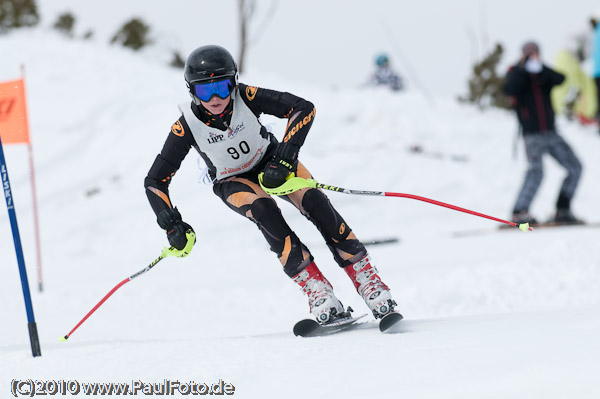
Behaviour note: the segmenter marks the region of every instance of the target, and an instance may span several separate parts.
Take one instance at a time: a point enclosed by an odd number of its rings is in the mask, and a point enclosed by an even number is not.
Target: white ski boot
[[[344,269],[348,275],[352,280],[357,291],[377,319],[381,318],[389,313],[394,312],[394,308],[397,304],[392,298],[388,286],[382,282],[377,269],[371,264],[368,254],[360,261],[346,267]]]
[[[314,262],[313,262],[294,277],[294,281],[302,288],[303,292],[307,294],[309,303],[310,310],[312,314],[320,324],[326,324],[340,318],[345,317],[348,315],[344,310],[342,303],[337,299],[333,292],[333,288],[329,282],[322,274]]]

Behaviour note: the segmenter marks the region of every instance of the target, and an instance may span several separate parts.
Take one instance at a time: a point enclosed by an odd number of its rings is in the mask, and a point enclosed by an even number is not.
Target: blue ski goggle
[[[215,94],[222,99],[227,98],[231,93],[233,89],[233,84],[231,79],[228,79],[215,82],[193,84],[193,92],[201,101],[208,102]]]

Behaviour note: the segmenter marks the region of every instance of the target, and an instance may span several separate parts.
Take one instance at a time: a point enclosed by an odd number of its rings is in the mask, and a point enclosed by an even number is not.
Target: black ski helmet
[[[184,75],[187,86],[193,99],[196,104],[200,104],[200,100],[194,95],[193,88],[193,84],[205,81],[217,80],[229,77],[232,81],[234,88],[238,83],[238,71],[237,64],[231,54],[225,48],[215,45],[207,45],[195,49],[188,57],[185,64]]]

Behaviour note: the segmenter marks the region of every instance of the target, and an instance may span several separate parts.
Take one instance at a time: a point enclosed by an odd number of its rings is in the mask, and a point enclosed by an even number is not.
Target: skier
[[[166,231],[169,244],[178,249],[183,249],[191,237],[185,234],[193,228],[184,222],[178,209],[172,205],[168,190],[169,184],[192,146],[196,149],[207,165],[214,192],[231,209],[255,223],[282,264],[284,272],[299,285],[308,298],[310,311],[319,323],[326,324],[348,317],[349,313],[335,295],[332,286],[317,267],[309,250],[289,227],[275,201],[260,187],[259,174],[264,171],[262,182],[266,188],[274,188],[283,184],[291,173],[304,178],[311,178],[311,174],[297,158],[315,117],[315,109],[312,103],[289,93],[254,87],[239,83],[237,65],[230,53],[221,46],[209,45],[195,49],[186,60],[184,75],[192,101],[178,105],[182,114],[173,125],[160,154],[156,158],[145,180],[146,193],[160,227]],[[338,264],[349,276],[356,289],[376,318],[380,318],[393,311],[397,303],[392,299],[388,286],[383,283],[364,246],[320,189],[306,188],[283,197],[294,206],[318,228]],[[281,144],[257,119],[263,113],[289,119]]]
[[[401,91],[404,87],[401,77],[391,68],[389,58],[386,54],[381,54],[376,57],[375,61],[376,69],[373,73],[369,81],[369,85],[374,86],[387,86],[393,91]]]
[[[521,60],[508,71],[504,88],[504,92],[510,96],[517,113],[518,120],[522,127],[526,153],[529,164],[524,183],[520,191],[514,207],[512,221],[516,223],[524,223],[537,224],[537,220],[529,214],[529,207],[541,183],[543,176],[543,168],[542,157],[545,153],[549,153],[566,169],[568,173],[562,184],[556,204],[556,213],[552,221],[558,223],[574,224],[581,223],[570,211],[571,201],[577,187],[583,167],[570,147],[556,131],[554,113],[550,99],[551,88],[564,82],[564,76],[543,64],[540,58],[539,47],[535,42],[528,42],[523,46]]]

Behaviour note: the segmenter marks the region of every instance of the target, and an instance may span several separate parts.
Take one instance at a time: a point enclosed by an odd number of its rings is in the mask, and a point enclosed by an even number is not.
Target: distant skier
[[[582,172],[582,165],[570,147],[556,131],[554,111],[551,104],[550,97],[551,88],[564,82],[564,76],[548,67],[541,62],[538,44],[530,41],[523,46],[521,60],[509,70],[504,88],[505,93],[512,97],[518,120],[522,128],[529,167],[526,174],[524,183],[519,193],[513,212],[512,222],[538,224],[537,220],[529,214],[529,208],[540,185],[543,177],[543,167],[542,158],[545,153],[549,154],[566,169],[568,173],[562,184],[556,205],[556,212],[553,221],[560,223],[580,223],[570,210],[572,200]]]
[[[184,75],[192,101],[178,105],[182,115],[172,126],[161,153],[157,156],[145,180],[146,192],[160,227],[166,230],[169,243],[179,250],[186,246],[191,226],[184,222],[177,208],[173,206],[168,191],[169,183],[192,146],[196,149],[207,165],[209,174],[214,183],[213,190],[229,208],[255,223],[281,262],[284,272],[298,284],[307,295],[311,314],[323,325],[350,315],[335,296],[332,286],[317,267],[309,250],[289,227],[276,203],[259,185],[259,173],[264,172],[263,185],[272,189],[281,185],[291,173],[310,179],[311,175],[297,157],[315,117],[315,108],[312,103],[289,93],[254,87],[239,83],[236,62],[227,50],[219,46],[209,45],[194,50],[187,59]],[[392,298],[387,285],[382,282],[365,248],[320,189],[306,188],[282,197],[293,205],[319,229],[337,263],[350,277],[356,289],[377,319],[393,311],[396,303]],[[289,119],[281,144],[257,119],[263,113]]]
[[[404,86],[402,79],[391,67],[389,57],[385,54],[381,54],[376,57],[375,62],[376,68],[371,77],[368,84],[372,86],[386,86],[395,91],[399,91],[403,90]]]

